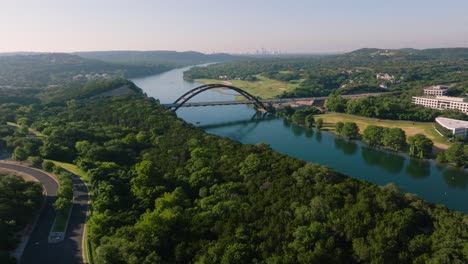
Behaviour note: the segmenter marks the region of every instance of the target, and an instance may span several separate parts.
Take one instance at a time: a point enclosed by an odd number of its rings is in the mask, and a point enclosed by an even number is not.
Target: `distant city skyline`
[[[468,47],[468,0],[448,0],[444,1],[428,0],[403,1],[365,0],[348,1],[342,0],[298,0],[294,1],[258,0],[219,1],[211,0],[179,0],[175,1],[149,0],[132,1],[128,0],[79,0],[18,0],[12,1],[0,0],[0,33],[2,37],[0,44],[0,52],[62,52],[112,50],[163,50],[238,53],[254,53],[258,50],[282,53],[325,53],[346,52],[361,48],[378,48],[382,49]]]

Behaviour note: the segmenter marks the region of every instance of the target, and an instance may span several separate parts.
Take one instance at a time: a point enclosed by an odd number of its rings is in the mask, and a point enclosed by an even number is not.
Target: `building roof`
[[[462,102],[466,102],[468,101],[464,98],[458,97],[442,96],[438,96],[424,95],[422,96],[413,96],[413,98],[420,98],[431,99],[441,101]]]
[[[437,85],[433,86],[432,86],[424,88],[424,90],[446,90],[450,88],[449,86]]]
[[[436,120],[436,122],[449,129],[462,128],[460,127],[467,128],[468,128],[468,121],[464,121],[460,120],[447,118],[443,117],[437,117]]]
[[[418,98],[431,99],[436,100],[436,96],[428,95],[424,95],[420,96],[411,96],[414,98]]]
[[[466,99],[464,98],[459,97],[443,96],[436,96],[436,99],[439,100],[449,101],[456,102],[466,102]]]

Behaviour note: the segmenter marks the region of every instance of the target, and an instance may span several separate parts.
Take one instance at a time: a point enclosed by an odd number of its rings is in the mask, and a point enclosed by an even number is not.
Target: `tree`
[[[381,127],[373,125],[369,125],[364,131],[363,134],[363,140],[369,144],[372,145],[381,145],[382,143],[382,138],[384,129]]]
[[[154,163],[150,161],[145,160],[135,165],[136,176],[133,177],[131,181],[131,191],[136,197],[140,199],[142,204],[147,206],[152,202],[157,195],[161,192],[161,188],[156,187],[161,183],[157,181],[160,180],[157,169]]]
[[[344,124],[343,122],[337,122],[335,125],[335,129],[336,133],[341,135]]]
[[[312,114],[308,114],[310,115],[307,115],[305,119],[305,123],[306,127],[311,128],[313,125],[315,120],[313,115]]]
[[[347,100],[340,96],[335,94],[331,94],[326,101],[325,105],[328,109],[329,111],[340,112],[345,112],[345,111]]]
[[[68,199],[64,197],[59,197],[55,202],[53,206],[54,206],[55,210],[56,210],[61,213],[64,214],[68,211],[67,210],[71,205],[72,204],[71,200]]]
[[[28,154],[24,148],[22,147],[16,147],[13,154],[13,159],[19,161],[23,161],[27,159],[28,158]]]
[[[289,105],[286,105],[283,109],[284,112],[286,116],[292,116],[290,115],[294,114],[295,110]]]
[[[20,136],[27,136],[29,132],[29,128],[27,126],[23,125],[21,126],[17,129],[16,134],[18,134]]]
[[[54,163],[50,161],[44,161],[42,164],[42,166],[43,170],[44,170],[48,172],[52,172],[52,171],[54,167]]]
[[[302,111],[295,111],[293,115],[291,117],[293,122],[294,122],[298,124],[304,125],[305,123],[306,114]]]
[[[31,157],[31,161],[33,166],[39,168],[40,168],[43,163],[43,159],[42,158],[38,156],[33,156],[35,157]]]
[[[410,147],[409,152],[410,155],[422,158],[429,156],[432,151],[433,143],[433,142],[424,135],[422,134],[415,134],[417,135],[408,138],[409,146]]]
[[[384,130],[383,137],[382,141],[384,145],[385,146],[393,150],[398,151],[402,150],[405,147],[406,143],[406,136],[404,131],[400,128],[385,128]]]
[[[148,143],[149,142],[149,138],[148,134],[144,131],[140,131],[136,136],[136,140],[138,143],[143,145]]]
[[[42,201],[42,187],[39,182],[31,181],[26,181],[22,178],[16,175],[4,175],[0,173],[0,263],[9,263],[6,258],[9,254],[2,256],[3,252],[13,250],[18,242],[17,237],[17,233],[29,223],[30,225],[34,215],[38,210]]]
[[[323,120],[322,118],[318,118],[315,123],[315,127],[320,130],[323,126]]]
[[[467,158],[465,155],[464,148],[464,144],[459,142],[456,142],[451,145],[445,152],[445,156],[447,161],[457,166],[467,165]]]
[[[355,139],[359,138],[359,129],[356,123],[352,122],[345,122],[342,129],[342,135],[351,139]]]
[[[438,162],[445,163],[447,162],[447,159],[444,151],[442,151],[437,155],[436,159]]]

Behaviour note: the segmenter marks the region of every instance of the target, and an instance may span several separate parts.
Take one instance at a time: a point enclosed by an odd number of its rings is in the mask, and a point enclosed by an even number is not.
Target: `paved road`
[[[83,263],[82,254],[82,241],[84,225],[86,220],[86,213],[88,209],[88,192],[87,188],[80,178],[74,175],[73,179],[75,190],[75,200],[67,232],[64,241],[56,244],[48,244],[48,236],[55,218],[55,214],[52,205],[55,200],[58,186],[56,182],[47,175],[39,171],[33,169],[12,164],[0,163],[0,167],[18,171],[25,173],[39,180],[43,185],[47,192],[46,204],[40,216],[36,226],[31,235],[20,262],[24,264],[35,263]]]

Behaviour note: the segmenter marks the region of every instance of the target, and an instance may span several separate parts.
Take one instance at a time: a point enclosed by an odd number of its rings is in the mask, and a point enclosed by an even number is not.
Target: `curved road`
[[[68,227],[64,241],[54,244],[48,243],[48,236],[52,226],[55,217],[55,213],[52,205],[56,199],[58,185],[56,181],[46,174],[38,170],[13,164],[0,162],[0,167],[21,172],[29,175],[40,181],[43,185],[47,192],[46,204],[41,212],[37,223],[31,235],[23,253],[20,263],[26,264],[33,263],[84,263],[82,245],[84,225],[86,221],[86,215],[88,208],[88,201],[89,199],[87,187],[81,179],[73,174],[73,181],[75,190],[74,193],[75,199]]]

